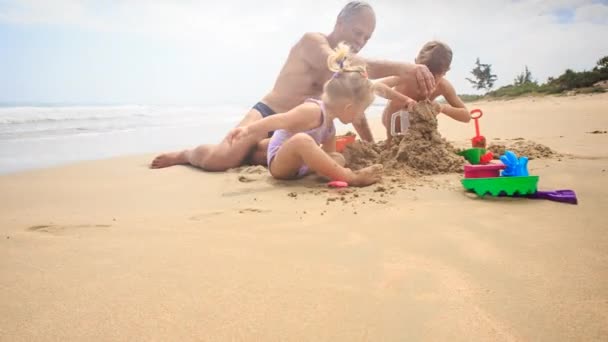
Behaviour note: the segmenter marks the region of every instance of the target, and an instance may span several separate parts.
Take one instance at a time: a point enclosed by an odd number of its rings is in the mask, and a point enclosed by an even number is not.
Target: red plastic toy
[[[336,150],[337,152],[342,153],[346,147],[348,145],[354,142],[356,138],[356,135],[352,135],[337,136],[336,139]]]
[[[494,156],[492,152],[489,151],[480,157],[480,164],[486,164],[490,163],[493,159]]]
[[[479,109],[475,109],[471,111],[471,117],[475,122],[475,124],[476,136],[472,138],[472,147],[475,148],[486,148],[486,141],[485,137],[480,135],[479,123],[478,121],[483,115],[482,111]]]

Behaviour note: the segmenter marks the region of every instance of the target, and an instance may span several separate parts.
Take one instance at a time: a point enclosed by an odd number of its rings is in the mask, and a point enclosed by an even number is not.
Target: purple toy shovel
[[[526,195],[527,198],[536,199],[545,199],[549,200],[563,203],[576,204],[578,203],[575,191],[569,190],[556,190],[554,191],[538,191],[534,194]]]
[[[578,203],[575,191],[569,190],[556,190],[554,191],[538,191],[533,194],[524,195],[520,195],[516,194],[510,197],[518,197],[534,199],[544,199],[552,201],[560,202],[561,203],[576,204]],[[507,195],[501,194],[502,197]]]

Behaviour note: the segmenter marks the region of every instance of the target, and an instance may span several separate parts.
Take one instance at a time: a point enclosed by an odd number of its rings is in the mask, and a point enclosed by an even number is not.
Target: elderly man
[[[369,4],[359,1],[351,1],[339,13],[333,32],[328,35],[317,33],[306,33],[292,48],[286,62],[278,76],[272,91],[268,94],[249,111],[239,125],[245,125],[273,114],[287,111],[302,103],[305,99],[319,97],[326,81],[333,75],[327,68],[327,58],[340,41],[347,43],[354,53],[358,53],[365,45],[372,35],[376,21],[374,11]],[[256,136],[231,145],[226,138],[219,145],[202,145],[192,149],[163,154],[155,158],[151,164],[151,168],[161,168],[179,164],[189,164],[207,171],[222,171],[242,165],[247,159],[254,164],[264,164],[268,136]],[[415,78],[423,92],[429,93],[435,86],[433,76],[425,66],[403,63],[368,60],[356,56],[357,61],[366,64],[369,78],[378,78],[395,75],[405,78]],[[360,122],[353,124],[362,140],[373,141],[372,134],[365,118]]]

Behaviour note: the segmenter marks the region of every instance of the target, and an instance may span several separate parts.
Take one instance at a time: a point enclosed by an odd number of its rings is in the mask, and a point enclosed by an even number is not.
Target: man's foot
[[[361,187],[368,186],[376,183],[381,180],[383,171],[383,166],[379,164],[376,164],[371,166],[367,167],[355,172],[355,178],[350,183],[351,185]]]
[[[168,167],[176,165],[185,164],[189,163],[186,155],[186,151],[182,151],[178,152],[174,152],[162,154],[158,156],[154,159],[150,165],[150,168],[155,169]]]

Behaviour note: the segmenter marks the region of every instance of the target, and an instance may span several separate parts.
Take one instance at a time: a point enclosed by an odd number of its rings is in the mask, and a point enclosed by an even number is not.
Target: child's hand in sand
[[[233,129],[229,132],[228,137],[227,136],[228,141],[231,145],[235,143],[249,135],[249,131],[247,127],[245,126],[240,126],[242,127],[237,127]]]

